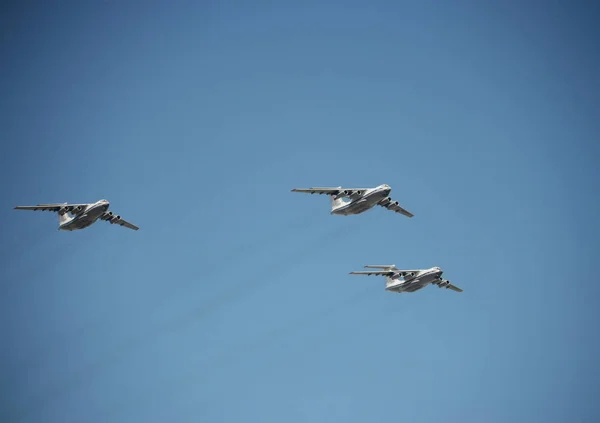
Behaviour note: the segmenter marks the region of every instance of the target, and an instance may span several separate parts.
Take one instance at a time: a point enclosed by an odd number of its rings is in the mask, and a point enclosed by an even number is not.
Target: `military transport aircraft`
[[[378,205],[412,218],[414,215],[401,207],[397,201],[394,202],[389,196],[391,189],[390,185],[383,184],[373,188],[342,188],[341,186],[336,188],[331,187],[311,188],[295,188],[290,191],[297,192],[322,195],[325,194],[331,196],[331,214],[338,215],[353,215],[362,213]],[[348,198],[350,201],[344,201],[343,198]]]
[[[90,226],[99,219],[115,224],[129,228],[137,231],[138,227],[122,219],[119,215],[115,215],[108,210],[110,204],[107,200],[103,199],[94,203],[72,204],[65,203],[61,204],[40,204],[33,206],[17,206],[13,209],[20,210],[32,210],[49,211],[58,213],[59,224],[58,230],[72,231],[86,228]]]
[[[399,293],[408,292],[414,292],[425,287],[429,284],[433,284],[441,288],[451,289],[457,292],[462,292],[463,290],[451,284],[449,281],[442,278],[443,270],[439,267],[433,267],[429,269],[425,269],[405,270],[399,269],[394,265],[366,265],[365,268],[382,269],[371,271],[356,271],[350,272],[350,274],[367,275],[372,275],[385,276],[386,282],[386,290]]]

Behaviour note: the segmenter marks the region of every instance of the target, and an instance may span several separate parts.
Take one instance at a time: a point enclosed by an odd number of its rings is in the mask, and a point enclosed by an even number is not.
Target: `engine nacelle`
[[[340,192],[338,192],[340,193],[334,196],[336,197],[334,197],[336,200],[341,198],[346,197],[351,195],[351,191],[345,190]]]
[[[83,210],[84,209],[80,206],[73,208],[72,212],[73,210],[73,212],[77,213]]]
[[[439,282],[438,285],[439,288],[447,287],[449,285],[449,281],[445,280],[443,280]]]
[[[120,221],[120,217],[119,215],[115,215],[117,216],[113,216],[110,220],[110,223],[113,224],[114,224]]]
[[[415,276],[415,273],[411,272],[406,274],[407,277],[411,277]]]
[[[65,215],[69,210],[68,206],[67,208],[63,207],[64,208],[60,208],[58,212],[61,216]]]

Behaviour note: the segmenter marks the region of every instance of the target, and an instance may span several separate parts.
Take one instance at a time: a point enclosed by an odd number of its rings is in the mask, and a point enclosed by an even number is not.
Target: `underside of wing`
[[[460,288],[454,285],[450,284],[448,284],[447,288],[452,290],[456,292],[462,292],[464,291]]]
[[[348,196],[355,194],[363,194],[368,190],[364,188],[344,188],[340,186],[338,187],[321,187],[301,188],[297,188],[290,190],[293,192],[297,192],[313,194],[326,195],[332,195],[337,196],[341,194]]]
[[[363,275],[369,275],[386,276],[390,276],[394,275],[395,272],[387,270],[381,270],[379,271],[356,271],[350,272],[350,274]]]
[[[99,218],[106,221],[107,221],[112,224],[114,224],[128,228],[136,231],[140,228],[136,226],[131,223],[126,221],[127,220],[122,219],[120,215],[116,215],[111,212],[106,212]]]
[[[77,209],[81,209],[85,208],[88,204],[75,204],[61,203],[63,204],[56,203],[51,204],[39,204],[32,206],[17,206],[13,208],[16,210],[23,210],[42,211],[46,211],[57,212],[62,209],[65,211],[71,211]]]
[[[312,194],[316,194],[323,195],[321,194],[332,195],[336,195],[340,193],[343,187],[312,187],[310,188],[296,188],[291,190],[292,192],[296,192]]]
[[[400,276],[404,278],[409,277],[415,277],[419,274],[420,270],[399,270],[395,272],[400,275]]]
[[[387,209],[401,214],[410,218],[414,216],[414,215],[405,209],[401,207],[397,201],[391,201],[388,199],[386,199],[379,203],[379,205]]]
[[[118,224],[125,227],[136,231],[139,230],[139,227],[136,226],[131,223],[124,220],[121,220]]]
[[[439,280],[432,282],[440,288],[443,288],[450,289],[456,292],[462,292],[464,291],[460,288],[450,283],[450,281],[446,280]]]

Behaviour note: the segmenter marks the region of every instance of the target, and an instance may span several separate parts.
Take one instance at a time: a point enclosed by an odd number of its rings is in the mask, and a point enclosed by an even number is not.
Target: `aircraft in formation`
[[[59,222],[58,230],[70,231],[83,229],[89,227],[99,219],[137,231],[138,227],[126,221],[119,216],[108,210],[110,203],[106,199],[102,199],[94,203],[70,204],[66,203],[58,204],[40,204],[33,206],[17,206],[13,208],[19,210],[48,211],[57,213]]]
[[[391,187],[385,183],[373,188],[346,188],[340,187],[302,188],[291,189],[295,192],[326,195],[331,196],[331,214],[348,216],[360,214],[378,205],[411,218],[413,214],[401,207],[397,201],[393,201],[390,197]],[[102,220],[137,231],[139,228],[109,211],[110,204],[107,200],[103,199],[93,203],[71,204],[66,203],[58,204],[40,204],[33,206],[15,206],[16,210],[34,210],[57,212],[59,221],[58,230],[72,231],[87,228],[98,220]],[[460,292],[464,291],[442,278],[443,271],[439,266],[425,269],[402,270],[393,265],[366,265],[365,268],[376,269],[380,270],[358,271],[349,272],[356,275],[373,275],[384,276],[386,280],[386,290],[399,293],[415,292],[430,284]]]
[[[434,267],[427,269],[399,269],[394,265],[365,265],[364,268],[379,269],[381,270],[359,271],[354,271],[349,273],[356,275],[371,275],[384,276],[386,281],[386,290],[398,293],[405,293],[414,292],[421,289],[430,284],[436,285],[440,288],[444,288],[453,290],[457,292],[462,292],[463,290],[451,284],[450,281],[442,279],[443,270],[439,267]]]
[[[414,215],[400,206],[398,201],[393,201],[389,196],[391,188],[388,184],[383,184],[373,188],[356,188],[330,187],[296,188],[291,191],[311,194],[328,195],[331,199],[331,214],[343,216],[360,214],[378,205],[401,214],[410,218]],[[348,201],[343,200],[347,197]]]

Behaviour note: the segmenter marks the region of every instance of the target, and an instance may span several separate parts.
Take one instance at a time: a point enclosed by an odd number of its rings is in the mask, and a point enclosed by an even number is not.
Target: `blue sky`
[[[103,2],[39,2],[3,7],[1,100],[2,254],[0,421],[15,422],[162,422],[233,421],[290,422],[438,421],[533,422],[596,421],[600,415],[593,393],[598,389],[597,299],[600,292],[594,270],[598,262],[599,54],[596,46],[598,7],[578,2],[339,2],[292,2],[271,6],[241,2]],[[416,216],[411,219],[380,209],[352,217],[330,216],[328,198],[290,193],[293,187],[322,186],[366,187],[390,183],[393,197]],[[14,205],[47,202],[92,202],[104,197],[111,201],[111,209],[142,228],[137,232],[101,223],[75,233],[58,232],[55,214],[12,211]],[[465,290],[460,294],[431,287],[404,296],[385,292],[383,279],[348,276],[368,263],[392,263],[405,268],[443,267],[445,277]]]

